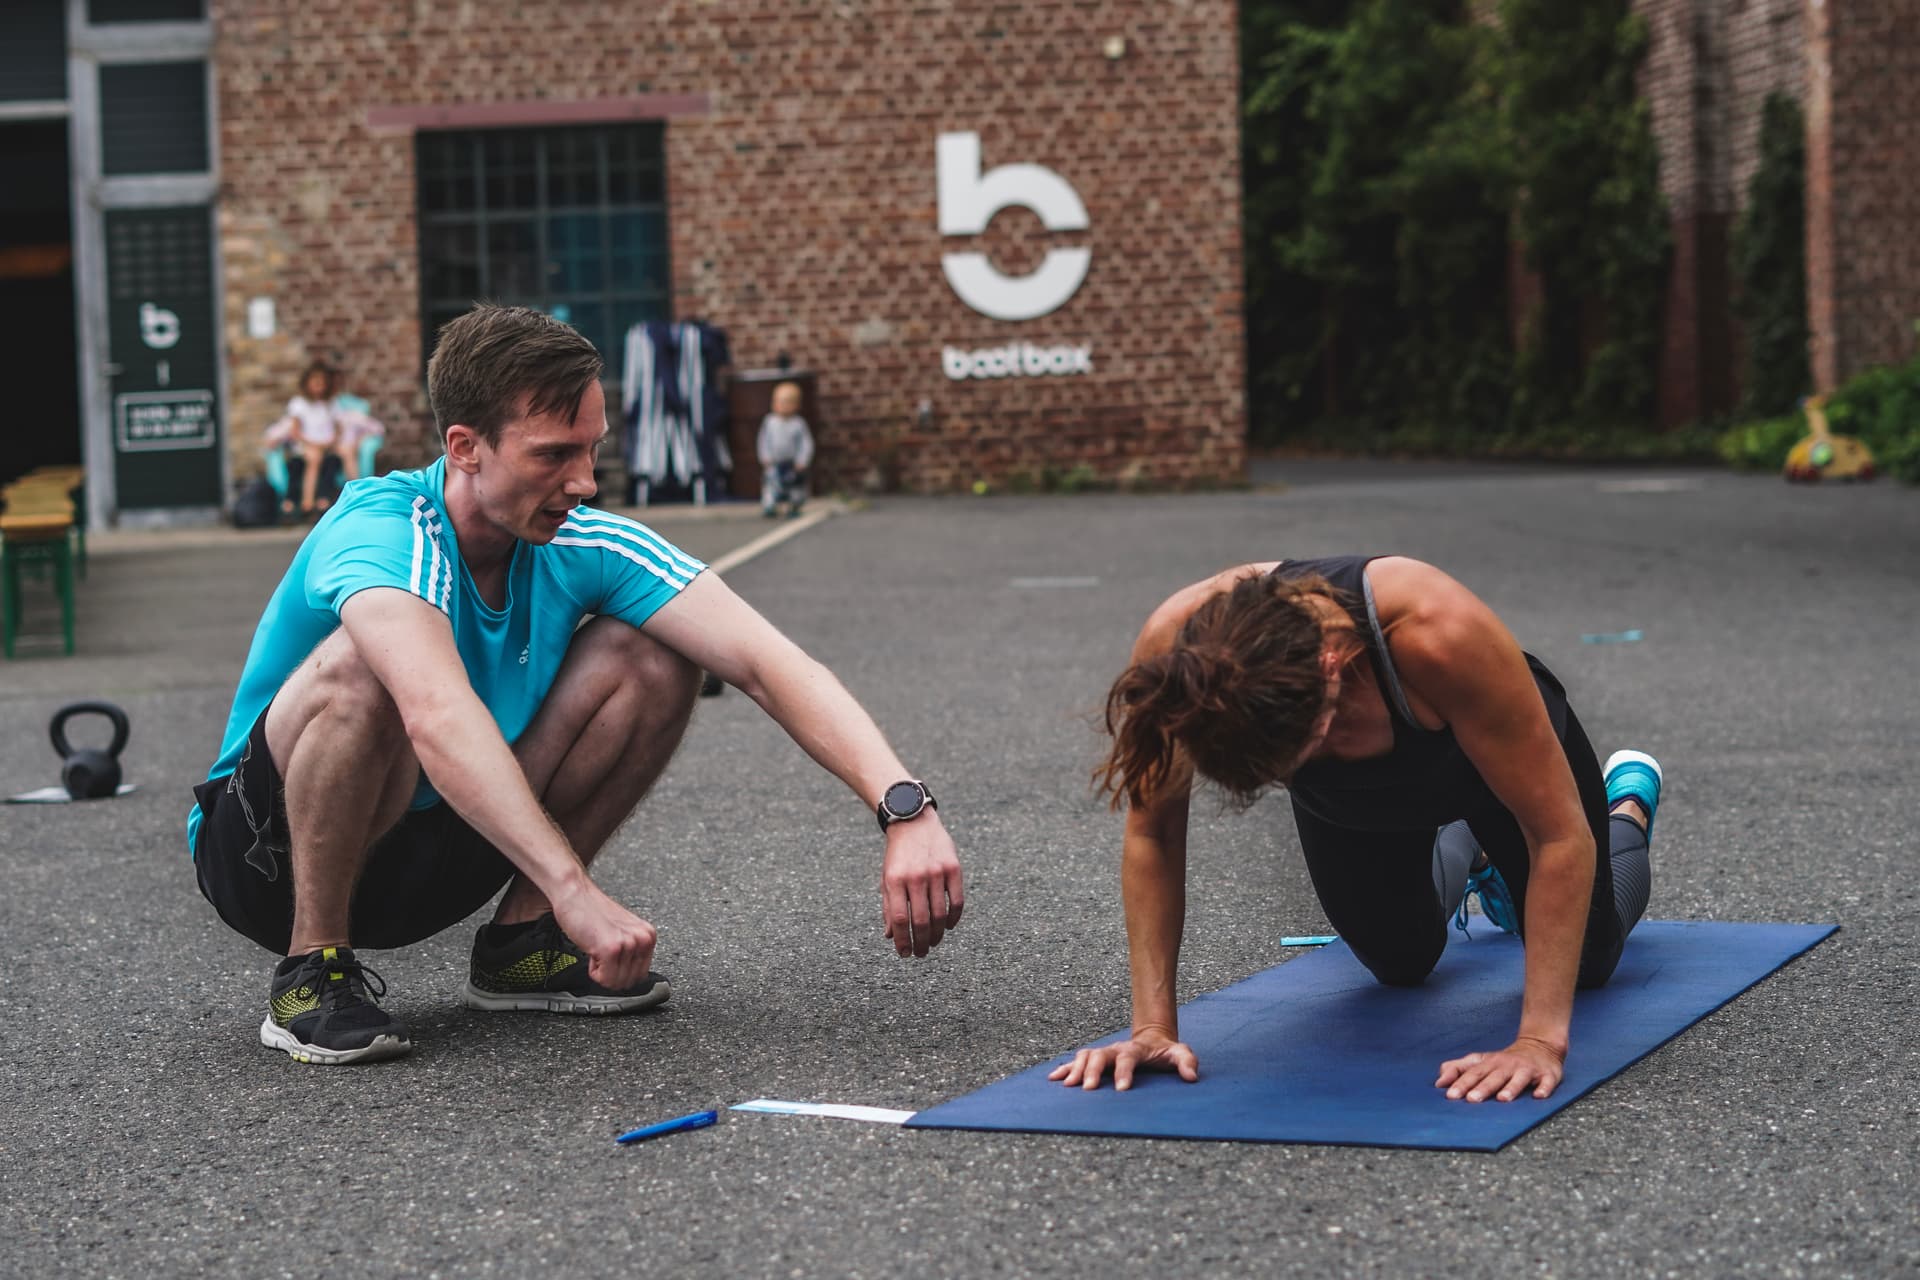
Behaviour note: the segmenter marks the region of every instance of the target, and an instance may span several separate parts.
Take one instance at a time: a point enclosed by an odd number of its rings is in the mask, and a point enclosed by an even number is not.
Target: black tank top
[[[1374,557],[1358,555],[1284,561],[1272,572],[1283,579],[1317,575],[1339,590],[1357,632],[1366,642],[1367,655],[1391,721],[1394,746],[1384,755],[1357,761],[1317,760],[1298,768],[1288,789],[1292,799],[1310,814],[1334,825],[1367,832],[1435,828],[1483,808],[1493,795],[1448,727],[1429,731],[1418,724],[1407,701],[1380,624],[1365,570]],[[1558,735],[1564,732],[1566,709],[1564,690],[1549,670],[1529,653],[1527,659]]]

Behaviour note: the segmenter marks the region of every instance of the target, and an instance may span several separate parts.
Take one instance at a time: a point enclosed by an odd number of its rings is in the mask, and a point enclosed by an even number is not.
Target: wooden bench
[[[81,479],[68,469],[48,469],[5,486],[0,495],[5,505],[0,515],[0,648],[7,658],[13,658],[23,613],[21,582],[27,571],[50,570],[61,606],[65,652],[70,655],[75,651],[74,595],[75,547],[78,539],[80,565],[84,566],[84,544],[75,495]]]

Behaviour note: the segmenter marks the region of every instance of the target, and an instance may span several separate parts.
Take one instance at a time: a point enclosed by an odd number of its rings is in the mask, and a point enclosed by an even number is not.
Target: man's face
[[[519,417],[503,427],[497,448],[477,443],[480,463],[474,480],[483,513],[501,529],[526,542],[542,546],[552,540],[575,506],[592,498],[597,491],[593,471],[601,443],[607,435],[604,393],[597,382],[589,385],[576,414],[569,422],[558,414]]]

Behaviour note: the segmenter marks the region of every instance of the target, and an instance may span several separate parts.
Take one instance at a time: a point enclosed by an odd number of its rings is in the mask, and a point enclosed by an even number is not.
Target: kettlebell
[[[123,773],[118,758],[130,736],[130,721],[125,711],[113,704],[102,701],[88,701],[71,704],[60,709],[51,720],[50,733],[53,749],[63,758],[62,781],[70,796],[76,800],[112,797],[117,793]],[[107,750],[72,749],[65,734],[68,719],[80,714],[98,714],[107,717],[113,725],[113,737]]]

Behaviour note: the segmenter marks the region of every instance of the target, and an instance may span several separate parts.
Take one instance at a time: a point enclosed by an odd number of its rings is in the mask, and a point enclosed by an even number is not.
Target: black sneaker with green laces
[[[412,1048],[407,1027],[378,1006],[374,999],[386,994],[386,985],[377,973],[360,963],[349,948],[328,947],[305,955],[289,957],[277,966],[270,988],[269,1011],[259,1031],[262,1045],[287,1052],[295,1061],[327,1065],[372,1061],[403,1055]]]
[[[477,932],[470,960],[470,977],[462,997],[469,1008],[494,1011],[526,1010],[582,1014],[612,1014],[645,1009],[664,1002],[671,994],[666,976],[655,970],[630,989],[611,990],[590,978],[588,957],[560,928],[550,912],[536,920],[514,925],[485,925]]]

